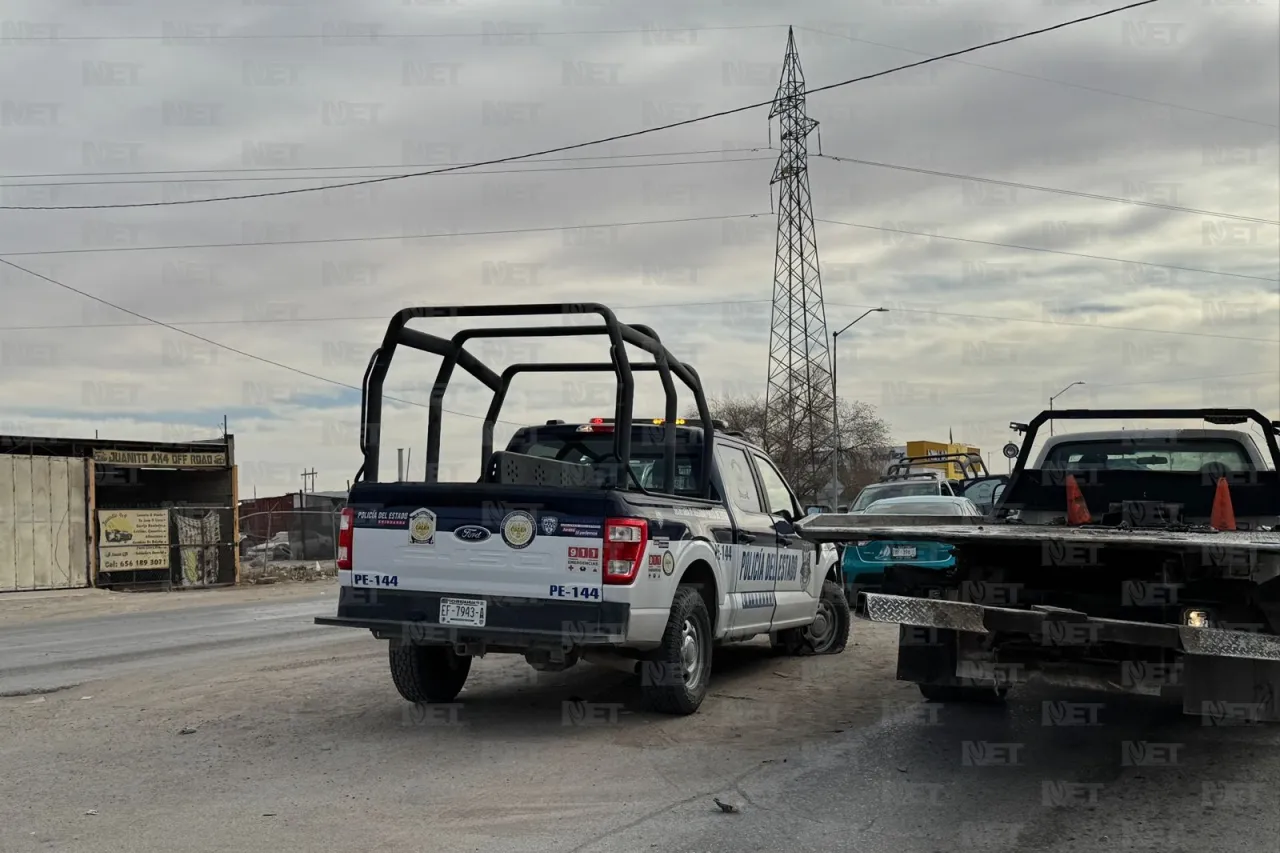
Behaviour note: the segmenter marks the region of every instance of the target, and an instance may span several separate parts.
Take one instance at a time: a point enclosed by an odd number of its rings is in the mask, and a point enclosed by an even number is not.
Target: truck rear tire
[[[389,660],[392,679],[401,696],[411,702],[443,703],[450,702],[457,697],[467,680],[471,664],[471,656],[458,656],[450,646],[423,646],[391,640],[389,644]]]
[[[843,588],[835,582],[825,580],[821,592],[815,622],[808,626],[779,630],[774,646],[793,656],[833,655],[842,653],[846,647],[852,621],[850,608]]]
[[[917,684],[920,693],[926,700],[935,702],[948,703],[997,704],[1003,703],[1008,693],[1008,687],[976,687],[949,685],[925,684]]]
[[[712,663],[713,638],[710,619],[705,603],[697,589],[691,586],[678,586],[659,648],[643,661],[640,668],[642,701],[648,709],[666,714],[687,715],[696,712],[707,694]]]

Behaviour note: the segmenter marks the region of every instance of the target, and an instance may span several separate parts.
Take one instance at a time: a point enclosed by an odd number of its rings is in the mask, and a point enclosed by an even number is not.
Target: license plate
[[[439,620],[440,624],[463,625],[474,627],[484,627],[486,620],[486,602],[482,600],[441,598]]]
[[[901,559],[915,559],[917,556],[917,548],[914,546],[895,546],[891,548],[891,557]]]

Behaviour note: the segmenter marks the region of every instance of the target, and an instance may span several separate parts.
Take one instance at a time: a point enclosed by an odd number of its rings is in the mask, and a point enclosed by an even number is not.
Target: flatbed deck
[[[1085,543],[1124,548],[1232,548],[1251,553],[1280,555],[1280,531],[1189,531],[1179,532],[1157,529],[1124,529],[1085,526],[1075,527],[992,522],[976,518],[971,522],[942,524],[930,523],[931,519],[920,517],[906,517],[886,524],[883,516],[873,517],[836,514],[819,514],[805,519],[798,526],[800,536],[811,541],[838,543],[853,540],[925,540],[954,544],[987,542],[1002,543],[1015,541]]]

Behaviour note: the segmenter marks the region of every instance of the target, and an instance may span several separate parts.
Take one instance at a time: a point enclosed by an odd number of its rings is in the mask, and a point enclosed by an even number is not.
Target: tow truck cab
[[[1219,480],[1225,480],[1231,492],[1237,530],[1251,530],[1280,523],[1276,513],[1276,501],[1265,485],[1275,480],[1275,468],[1249,433],[1239,429],[1197,428],[1090,431],[1060,434],[1047,439],[1031,467],[1018,473],[1005,492],[1002,511],[1015,520],[1027,524],[1048,524],[1065,516],[1065,478],[1070,473],[1096,523],[1102,523],[1114,506],[1144,502],[1161,504],[1161,523],[1209,524]]]

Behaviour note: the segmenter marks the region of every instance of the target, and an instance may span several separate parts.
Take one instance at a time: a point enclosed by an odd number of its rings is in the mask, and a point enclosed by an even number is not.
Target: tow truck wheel
[[[989,687],[973,687],[950,685],[918,684],[919,691],[926,700],[936,702],[990,704],[1002,703],[1008,695],[1008,687],[993,688]]]
[[[452,701],[459,693],[467,680],[471,664],[471,657],[457,655],[450,646],[429,646],[417,645],[391,640],[389,644],[389,663],[394,684],[402,697],[411,702],[443,703]]]
[[[712,661],[712,634],[710,620],[705,603],[697,589],[691,586],[679,586],[677,590],[660,646],[640,666],[642,700],[649,709],[667,714],[688,715],[697,711],[707,693]]]
[[[792,656],[831,655],[842,653],[846,647],[851,624],[851,611],[844,591],[841,586],[831,581],[824,581],[814,622],[807,626],[779,631],[772,645]]]

